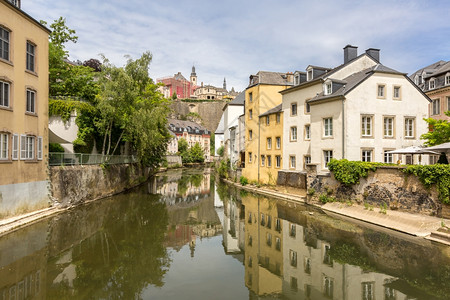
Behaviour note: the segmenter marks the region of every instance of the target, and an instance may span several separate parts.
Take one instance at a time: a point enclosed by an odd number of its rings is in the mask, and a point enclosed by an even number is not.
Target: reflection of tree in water
[[[168,215],[164,204],[158,202],[149,196],[142,194],[125,194],[120,196],[125,201],[115,201],[116,207],[109,212],[100,231],[73,248],[72,263],[76,265],[76,278],[73,282],[73,291],[68,291],[67,285],[61,284],[57,286],[53,285],[48,291],[49,298],[65,299],[69,292],[74,298],[136,299],[147,285],[163,286],[163,277],[169,268],[170,262],[167,251],[163,244],[168,223]]]

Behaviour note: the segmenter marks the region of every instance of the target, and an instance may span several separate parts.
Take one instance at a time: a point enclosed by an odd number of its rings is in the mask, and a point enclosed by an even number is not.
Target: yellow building
[[[0,0],[0,148],[0,215],[5,216],[24,212],[48,206],[49,199],[47,185],[48,127],[48,39],[50,31],[44,26],[20,9],[20,2]]]
[[[272,184],[277,184],[278,171],[282,168],[281,167],[283,136],[283,117],[282,106],[281,104],[263,114],[259,116],[260,128],[260,134],[261,138],[259,140],[260,158],[259,175],[260,182]]]
[[[260,116],[282,103],[282,97],[279,92],[293,85],[293,77],[292,73],[284,73],[260,71],[255,75],[250,75],[250,83],[245,92],[245,119],[246,135],[245,145],[246,159],[245,167],[242,171],[242,175],[251,181],[255,180],[262,183],[267,183],[269,178],[266,166],[261,166],[262,162],[261,158],[264,153],[268,153],[265,145],[268,137],[278,133],[278,131],[271,133],[279,126],[267,126],[260,121],[266,121],[266,118],[260,118]],[[276,162],[274,157],[271,157],[272,165]],[[281,134],[282,130],[282,122],[280,121],[281,126],[280,131],[280,138],[282,138]],[[277,141],[272,140],[273,147]],[[272,122],[276,125],[276,119]],[[274,168],[273,172],[277,173]],[[274,135],[275,138],[279,135]]]

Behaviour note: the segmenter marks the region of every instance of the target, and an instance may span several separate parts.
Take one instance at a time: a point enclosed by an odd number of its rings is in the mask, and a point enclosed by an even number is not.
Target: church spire
[[[226,80],[224,76],[223,89],[226,90],[227,90],[226,87]]]

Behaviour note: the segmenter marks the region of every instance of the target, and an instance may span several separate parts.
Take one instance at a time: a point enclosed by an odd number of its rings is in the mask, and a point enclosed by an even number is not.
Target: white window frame
[[[9,108],[10,106],[10,83],[5,81],[0,80],[0,107],[4,107]]]
[[[332,137],[333,135],[333,120],[330,116],[330,118],[324,118],[323,121],[323,137]]]
[[[333,157],[333,150],[323,150],[324,166],[325,169],[328,169],[327,165]]]
[[[43,137],[38,137],[37,140],[37,158],[38,160],[42,160],[43,158]]]
[[[289,168],[291,169],[295,169],[296,167],[296,156],[294,155],[290,155],[289,158]]]
[[[432,100],[431,107],[432,105],[431,114],[434,115],[440,115],[440,98],[436,98],[438,99],[432,99]]]
[[[327,82],[326,84],[325,82],[324,89],[324,93],[325,95],[329,95],[332,94],[332,84],[331,82]]]
[[[311,81],[313,78],[313,69],[311,68],[310,67],[307,71],[307,81]]]
[[[450,73],[447,73],[445,76],[445,85],[450,85]]]
[[[9,160],[9,134],[5,132],[0,132],[0,160]]]
[[[401,100],[401,86],[394,86],[393,89],[393,99],[399,100],[400,98]]]
[[[272,139],[273,138],[269,137],[267,139],[267,149],[270,149],[268,150],[272,149]]]
[[[298,108],[297,103],[291,103],[291,116],[297,116],[298,112]]]
[[[267,167],[272,167],[271,155],[267,155]]]
[[[28,71],[35,72],[36,68],[36,45],[32,43],[29,41],[27,41],[26,46],[26,68]]]
[[[276,149],[280,149],[281,147],[281,137],[276,137]]]
[[[372,129],[372,116],[363,115],[361,118],[361,136],[364,137],[372,137],[373,130]]]
[[[9,61],[10,59],[10,36],[11,31],[6,28],[2,26],[0,26],[0,43],[2,46],[2,52],[0,52],[0,59],[5,59],[3,60]]]
[[[405,138],[414,138],[415,136],[415,118],[410,117],[406,117],[404,123],[404,128]]]
[[[388,152],[393,150],[390,149],[385,149],[383,153],[383,162],[386,163],[393,163],[393,155],[392,153],[388,153]]]
[[[377,87],[377,97],[380,98],[384,99],[386,96],[386,85],[384,84],[378,84]]]
[[[34,160],[35,158],[35,152],[36,138],[35,136],[27,135],[21,135],[20,146],[20,159],[23,160]]]
[[[305,114],[309,114],[310,112],[310,104],[306,102],[305,103]],[[306,101],[308,101],[307,99]]]
[[[383,136],[387,138],[391,138],[394,137],[394,117],[390,117],[390,116],[388,117],[384,117],[383,120]]]
[[[36,112],[36,91],[35,91],[31,89],[27,89],[26,94],[26,112],[29,113],[35,114]]]
[[[304,167],[306,170],[306,166],[311,163],[311,156],[309,155],[305,155],[304,158]]]
[[[450,96],[448,96],[446,97],[447,103],[447,110],[450,110]]]
[[[362,149],[361,154],[361,161],[366,162],[372,162],[373,160],[373,150],[371,149]]]
[[[291,128],[290,126],[290,141],[293,142],[297,141],[297,128],[296,126],[292,126]]]
[[[265,166],[265,155],[261,155],[261,166]]]
[[[281,166],[281,157],[280,155],[276,155],[275,157],[276,163],[276,168],[280,168]]]
[[[431,78],[429,81],[429,90],[434,89],[435,87],[435,78]]]
[[[266,124],[267,126],[270,125],[270,116],[268,116],[270,115],[266,116]]]
[[[311,138],[311,131],[310,124],[306,124],[308,125],[305,125],[305,140],[310,140]]]

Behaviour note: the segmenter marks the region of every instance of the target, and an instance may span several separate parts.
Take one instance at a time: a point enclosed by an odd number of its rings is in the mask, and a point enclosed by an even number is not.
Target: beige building
[[[48,39],[50,31],[29,15],[20,9],[19,2],[0,0],[0,140],[0,162],[2,171],[0,175],[0,214],[5,216],[40,208],[47,206],[49,200],[47,186],[48,122]]]

